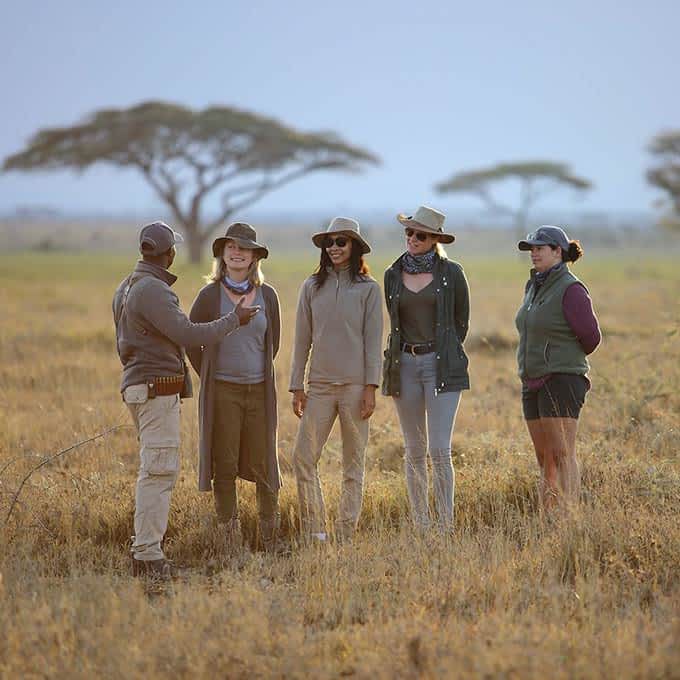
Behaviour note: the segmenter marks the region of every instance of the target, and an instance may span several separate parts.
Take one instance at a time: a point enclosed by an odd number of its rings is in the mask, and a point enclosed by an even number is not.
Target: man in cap
[[[175,244],[183,241],[183,237],[161,221],[143,226],[139,235],[139,247],[142,257],[132,272],[117,288],[113,301],[113,312],[116,329],[117,349],[123,368],[121,391],[137,430],[140,444],[140,464],[136,487],[134,530],[132,552],[133,575],[148,575],[169,579],[171,573],[170,564],[165,558],[161,545],[167,526],[171,493],[179,471],[180,417],[180,398],[192,396],[192,388],[184,357],[184,347],[209,345],[220,342],[223,337],[249,322],[258,311],[258,307],[244,307],[242,298],[231,313],[209,323],[192,323],[179,307],[178,297],[170,288],[178,278],[168,271],[175,259]]]

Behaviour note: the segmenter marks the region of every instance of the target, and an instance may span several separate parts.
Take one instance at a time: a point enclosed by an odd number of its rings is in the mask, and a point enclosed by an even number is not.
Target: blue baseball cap
[[[139,249],[142,254],[154,256],[160,255],[166,252],[173,246],[184,241],[182,235],[176,232],[163,222],[158,221],[146,225],[140,230],[139,237]]]
[[[528,234],[526,238],[518,242],[518,246],[519,250],[524,251],[530,250],[532,246],[538,246],[547,245],[558,246],[566,252],[569,248],[569,238],[563,229],[557,226],[549,225],[542,225],[532,233]]]

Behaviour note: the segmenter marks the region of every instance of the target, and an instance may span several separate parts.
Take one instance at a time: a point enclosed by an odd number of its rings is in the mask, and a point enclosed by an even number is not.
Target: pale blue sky
[[[475,210],[474,199],[435,196],[431,185],[456,171],[506,160],[542,158],[566,161],[597,185],[587,198],[575,201],[569,194],[557,194],[543,205],[553,210],[645,211],[657,195],[644,181],[647,142],[658,130],[680,126],[679,48],[680,2],[666,1],[476,2],[307,2],[53,2],[11,1],[3,6],[0,35],[4,55],[0,69],[3,94],[0,157],[18,150],[39,127],[70,124],[99,107],[125,106],[150,98],[166,99],[197,107],[219,103],[258,111],[304,129],[334,129],[350,142],[368,147],[382,157],[384,165],[357,176],[322,173],[273,194],[257,206],[261,213],[366,213],[408,211],[425,201],[450,212]],[[17,205],[40,204],[77,212],[154,212],[161,204],[135,173],[99,168],[80,176],[70,173],[0,175],[0,213]]]

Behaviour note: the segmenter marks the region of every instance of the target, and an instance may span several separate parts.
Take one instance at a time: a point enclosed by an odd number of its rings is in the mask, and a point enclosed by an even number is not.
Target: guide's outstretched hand
[[[242,296],[237,303],[234,310],[239,320],[239,324],[242,326],[248,324],[252,319],[261,309],[259,306],[244,306],[245,296]]]

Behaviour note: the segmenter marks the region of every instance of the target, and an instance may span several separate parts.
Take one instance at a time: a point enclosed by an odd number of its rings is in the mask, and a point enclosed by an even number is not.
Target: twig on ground
[[[24,486],[33,473],[67,453],[83,445],[101,438],[123,427],[128,425],[124,423],[121,423],[104,431],[86,439],[76,443],[44,459],[37,465],[32,468],[25,476],[22,480],[12,500],[4,522],[5,526],[8,524],[21,492]]]

